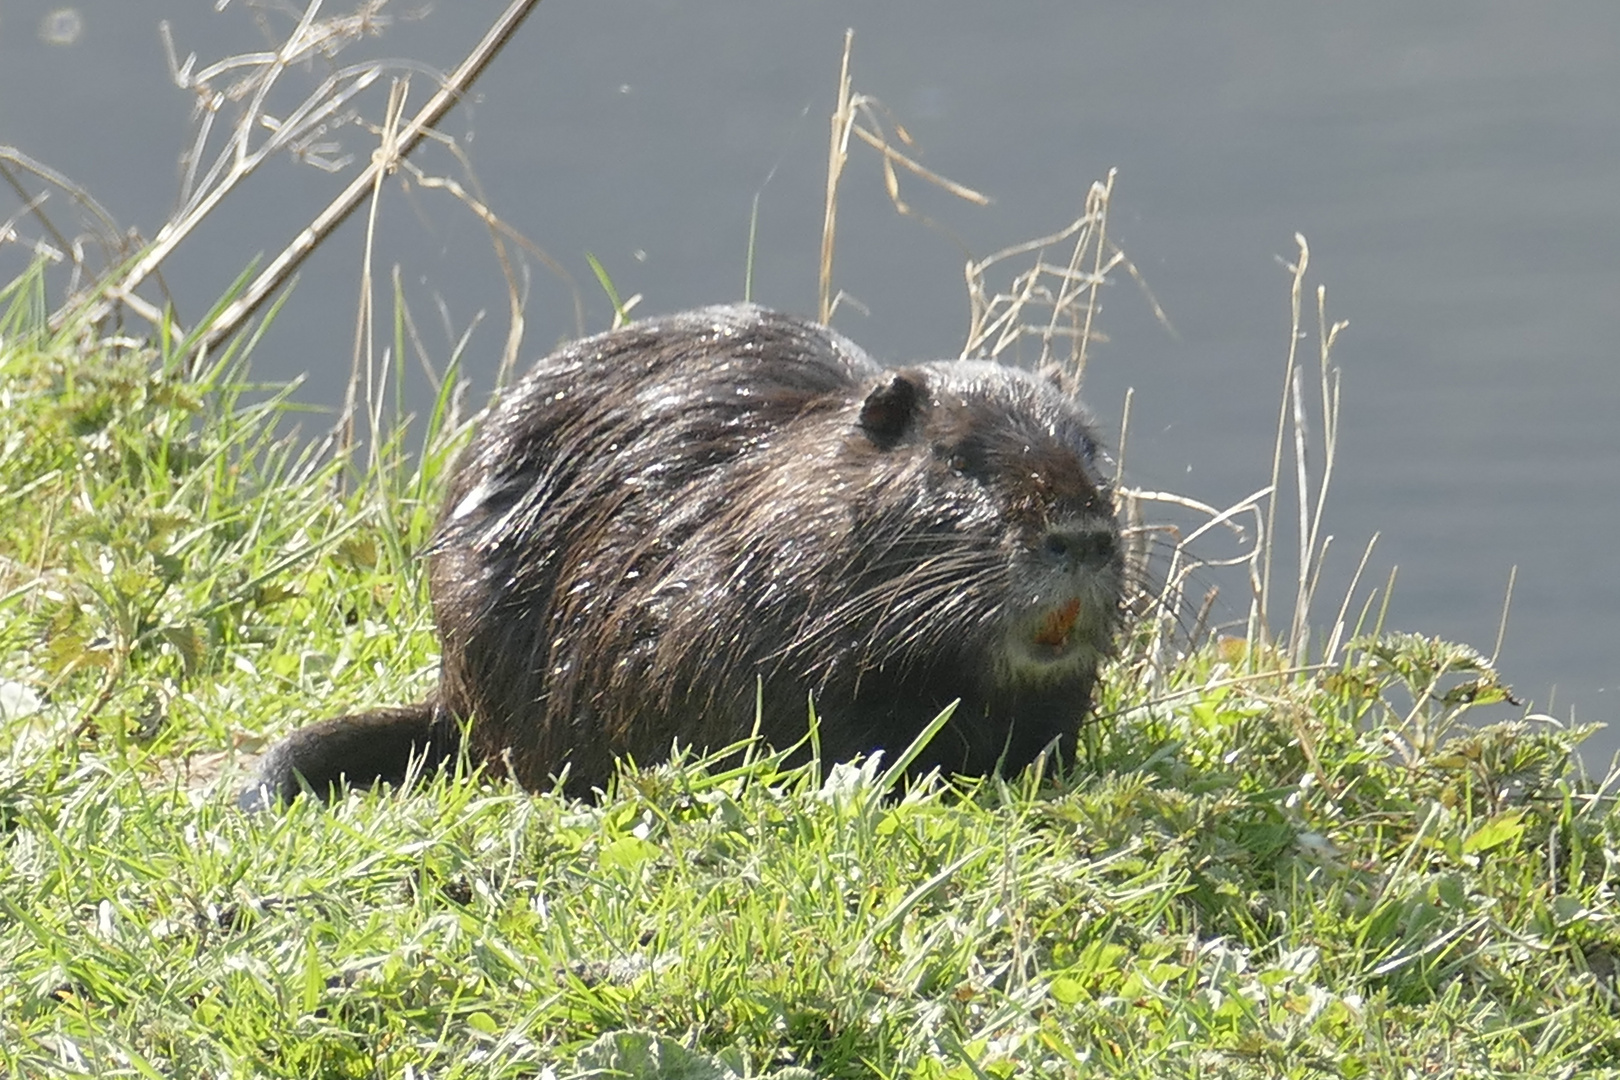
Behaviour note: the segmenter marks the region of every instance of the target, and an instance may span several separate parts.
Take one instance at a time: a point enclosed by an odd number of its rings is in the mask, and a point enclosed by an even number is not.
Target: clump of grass
[[[247,380],[244,350],[228,350],[206,369],[192,372],[172,336],[138,347],[115,341],[87,356],[76,351],[77,326],[51,331],[38,320],[43,279],[37,271],[12,284],[0,365],[7,406],[0,422],[0,457],[7,510],[0,532],[0,594],[8,614],[0,631],[0,669],[43,707],[13,731],[13,754],[69,752],[84,739],[125,752],[140,744],[169,757],[221,742],[240,720],[260,697],[298,686],[320,694],[335,667],[376,658],[378,649],[287,649],[289,627],[328,630],[301,638],[304,645],[333,641],[352,625],[425,626],[413,555],[428,535],[436,492],[427,486],[447,449],[433,438],[420,448],[422,469],[408,472],[398,439],[386,460],[397,467],[347,497],[340,492],[345,465],[289,431],[294,387],[263,388]],[[227,663],[263,681],[235,688],[249,697],[217,696],[225,689],[211,678]]]

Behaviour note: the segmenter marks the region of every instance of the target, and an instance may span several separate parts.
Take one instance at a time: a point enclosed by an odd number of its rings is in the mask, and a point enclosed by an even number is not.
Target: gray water
[[[1236,0],[1218,5],[1046,2],[674,0],[548,0],[443,128],[465,145],[491,206],[577,279],[589,330],[605,326],[611,312],[584,259],[589,250],[647,313],[741,296],[753,201],[759,204],[752,295],[766,304],[813,314],[828,125],[844,28],[855,28],[854,82],[903,121],[928,166],[995,198],[981,209],[909,181],[904,194],[940,231],[893,213],[873,158],[857,151],[843,186],[836,283],[859,302],[840,309],[837,325],[886,360],[957,353],[965,330],[963,258],[1057,229],[1079,214],[1088,184],[1118,167],[1111,232],[1140,270],[1175,329],[1165,329],[1128,276],[1109,287],[1085,397],[1116,433],[1126,389],[1134,387],[1128,479],[1224,506],[1266,483],[1288,333],[1287,270],[1303,232],[1332,317],[1350,320],[1334,356],[1345,374],[1339,458],[1329,503],[1330,581],[1343,582],[1374,532],[1373,579],[1399,565],[1389,624],[1492,648],[1511,568],[1519,568],[1500,666],[1521,695],[1561,719],[1610,721],[1620,694],[1620,423],[1620,5],[1604,0],[1535,5],[1507,0],[1377,0],[1348,5]],[[191,99],[168,82],[156,21],[171,18],[179,46],[209,59],[264,46],[250,7],[168,2],[81,4],[76,28],[58,5],[0,0],[0,142],[17,145],[88,187],[123,223],[151,234],[173,203]],[[503,288],[483,226],[440,193],[389,189],[380,264],[401,263],[416,315],[438,359],[484,308],[466,363],[479,392],[488,387],[502,338]],[[277,250],[346,180],[278,159],[179,252],[164,271],[183,318],[196,318],[254,254]],[[307,373],[306,400],[336,402],[351,352],[362,231],[352,221],[316,255],[254,361],[269,379]],[[460,0],[400,23],[342,56],[404,56],[449,69],[502,5]],[[527,352],[534,355],[576,331],[568,287],[533,262]],[[1620,745],[1612,731],[1594,741],[1594,765]],[[423,164],[449,174],[447,157],[424,153]],[[347,148],[365,155],[368,140],[349,130]]]

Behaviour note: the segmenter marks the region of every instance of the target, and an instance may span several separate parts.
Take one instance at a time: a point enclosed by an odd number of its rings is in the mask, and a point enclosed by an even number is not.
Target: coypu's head
[[[1124,582],[1122,553],[1102,454],[1083,408],[1048,383],[1022,371],[988,362],[960,361],[921,365],[889,373],[862,401],[853,444],[857,453],[886,459],[870,473],[884,481],[865,503],[876,510],[861,541],[894,581],[889,603],[896,615],[908,608],[934,626],[897,635],[894,646],[916,645],[972,663],[986,693],[1021,695],[1081,686],[1088,695],[1098,665],[1110,649]]]

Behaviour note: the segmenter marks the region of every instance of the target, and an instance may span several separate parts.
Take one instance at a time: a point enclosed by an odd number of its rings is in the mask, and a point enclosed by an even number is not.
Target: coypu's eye
[[[989,451],[980,440],[971,437],[954,444],[943,444],[935,448],[935,455],[944,459],[951,470],[961,476],[982,481],[987,480],[992,470]]]

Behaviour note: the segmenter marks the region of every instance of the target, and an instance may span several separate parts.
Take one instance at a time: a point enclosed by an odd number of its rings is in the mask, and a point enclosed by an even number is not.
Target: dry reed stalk
[[[854,121],[850,107],[851,89],[849,65],[853,39],[853,28],[846,31],[838,88],[837,102],[831,120],[831,130],[818,280],[818,318],[823,324],[830,323],[832,312],[831,284],[836,225],[838,184],[847,161],[849,133]]]
[[[818,319],[828,324],[843,294],[833,294],[833,275],[839,186],[848,158],[851,135],[877,150],[881,156],[884,185],[894,209],[903,216],[919,217],[925,224],[938,228],[932,221],[917,214],[902,197],[896,166],[955,196],[978,205],[988,205],[989,197],[924,167],[911,156],[895,149],[887,135],[886,116],[901,144],[912,145],[911,137],[874,96],[854,93],[850,73],[853,30],[846,30],[836,105],[831,117],[828,167],[818,279]]]
[[[373,175],[360,273],[360,287],[350,374],[337,426],[339,452],[347,455],[354,445],[354,417],[362,371],[365,379],[370,438],[367,442],[373,470],[377,466],[378,440],[382,422],[380,411],[384,396],[381,381],[386,378],[386,362],[380,371],[376,362],[374,336],[373,254],[385,172],[378,169]],[[380,145],[375,154],[375,160],[397,160],[400,121],[408,91],[408,80],[398,79],[393,84],[380,135]]]
[[[1271,474],[1274,489],[1280,481],[1285,444],[1293,449],[1299,550],[1294,600],[1284,649],[1295,662],[1303,662],[1309,647],[1309,614],[1324,552],[1332,539],[1321,534],[1327,495],[1336,459],[1340,397],[1340,373],[1331,363],[1331,351],[1346,322],[1327,323],[1325,308],[1325,289],[1317,288],[1317,301],[1322,467],[1314,500],[1310,489],[1310,449],[1309,414],[1304,402],[1303,377],[1298,358],[1298,342],[1303,339],[1302,298],[1304,280],[1309,262],[1309,245],[1301,234],[1294,235],[1300,253],[1288,269],[1293,277],[1290,292],[1290,338],[1284,377],[1284,388],[1277,426]],[[1259,586],[1251,606],[1250,631],[1253,640],[1271,640],[1268,615],[1271,598],[1272,547],[1268,544],[1262,562]],[[1274,493],[1266,514],[1267,533],[1274,536],[1277,501]]]
[[[1056,380],[1068,393],[1077,394],[1084,377],[1091,342],[1103,340],[1096,330],[1101,288],[1115,269],[1123,269],[1138,285],[1161,325],[1174,335],[1171,323],[1132,261],[1107,236],[1107,221],[1117,170],[1110,170],[1106,178],[1089,186],[1082,215],[1057,232],[1005,248],[979,260],[970,260],[965,268],[970,314],[962,356],[1001,359],[1027,339],[1038,340],[1041,352],[1028,365],[1042,375]],[[1031,253],[1036,256],[1033,266],[1014,275],[1007,287],[997,290],[988,285],[989,270]],[[1068,259],[1063,265],[1045,261],[1045,249],[1071,241]],[[1059,343],[1067,341],[1067,349],[1060,353]]]
[[[584,336],[586,330],[583,296],[574,277],[562,264],[493,212],[478,182],[470,161],[454,140],[430,130],[428,137],[439,141],[461,164],[472,190],[453,178],[429,175],[408,160],[400,163],[420,188],[444,190],[480,219],[490,231],[491,242],[508,288],[509,328],[497,370],[496,385],[506,385],[518,362],[525,321],[528,279],[521,276],[506,247],[507,240],[513,242],[542,264],[566,285],[571,295],[575,336]]]

